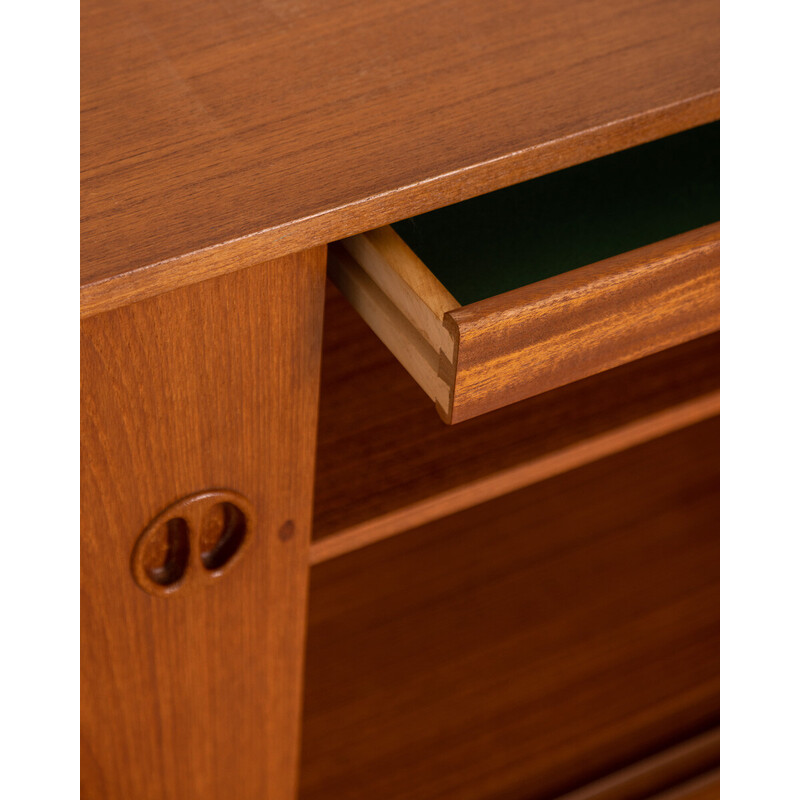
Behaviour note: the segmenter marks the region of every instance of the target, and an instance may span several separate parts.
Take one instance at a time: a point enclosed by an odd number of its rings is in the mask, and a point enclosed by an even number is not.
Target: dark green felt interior
[[[719,220],[719,123],[714,123],[547,175],[496,192],[396,223],[393,227],[463,306],[660,240]]]

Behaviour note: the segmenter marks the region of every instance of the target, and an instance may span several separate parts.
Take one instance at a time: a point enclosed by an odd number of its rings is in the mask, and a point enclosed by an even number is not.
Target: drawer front
[[[619,153],[599,167],[594,162],[551,176],[480,199],[480,209],[452,207],[415,220],[352,237],[330,247],[329,273],[338,287],[434,402],[447,423],[462,421],[715,331],[719,328],[719,244],[717,158],[710,148],[718,128],[704,128],[671,146],[656,141],[650,155]],[[464,269],[471,274],[461,282],[453,262],[470,261],[469,244],[475,245],[477,266],[498,278],[483,279],[473,264]],[[572,200],[618,180],[621,185],[603,196]],[[530,282],[488,297],[493,286],[507,288],[512,277]],[[555,177],[562,181],[544,193],[533,184]],[[539,218],[553,203],[562,205],[561,213]],[[430,216],[447,213],[445,221],[426,221]],[[481,298],[462,305],[456,297]],[[538,233],[542,225],[550,225],[553,231]],[[475,226],[482,229],[478,235],[467,235]],[[576,247],[570,237],[586,239]],[[584,260],[607,255],[589,264]]]
[[[451,312],[445,320],[457,339],[450,422],[458,422],[589,376],[709,333],[719,328],[719,225],[715,224],[584,268],[577,269],[519,290]]]
[[[311,577],[301,798],[460,800],[553,798],[597,781],[716,727],[718,717],[718,426],[709,421],[504,497],[313,567]],[[678,774],[663,765],[663,782],[643,781],[639,797],[647,797],[714,766],[712,752]]]
[[[394,237],[390,228],[370,233],[330,247],[328,272],[340,290],[435,403],[442,418],[449,423],[459,422],[719,330],[719,223],[483,301],[444,313],[439,318],[409,289],[416,282],[404,276],[421,272],[417,259],[408,259],[417,269],[397,272],[380,248]],[[395,241],[391,247],[401,252],[403,244]],[[428,273],[427,283],[436,279]]]

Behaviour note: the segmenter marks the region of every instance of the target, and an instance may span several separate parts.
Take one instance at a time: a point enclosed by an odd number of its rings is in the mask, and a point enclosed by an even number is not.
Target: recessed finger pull
[[[154,595],[167,595],[215,580],[228,572],[238,559],[252,536],[254,520],[251,506],[243,496],[231,491],[213,490],[188,496],[170,506],[153,519],[137,539],[132,555],[131,566],[133,577],[141,588]]]
[[[156,584],[163,587],[171,587],[180,582],[184,575],[188,564],[189,548],[188,525],[182,517],[173,517],[155,528],[147,540],[143,556],[143,564],[147,577]]]
[[[212,571],[219,571],[235,556],[242,544],[246,535],[247,524],[243,511],[231,502],[222,502],[216,504],[208,510],[204,522],[201,537],[201,560],[206,569]]]

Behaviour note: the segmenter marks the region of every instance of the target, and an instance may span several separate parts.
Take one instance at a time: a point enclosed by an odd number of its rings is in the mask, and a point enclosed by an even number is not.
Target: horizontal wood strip
[[[672,789],[654,796],[649,800],[720,800],[720,769],[709,772]]]
[[[444,317],[458,341],[451,422],[459,422],[714,331],[719,328],[719,223],[717,223],[455,310]]]
[[[559,798],[558,800],[637,800],[651,795],[666,786],[673,787],[676,783],[694,779],[699,772],[704,772],[699,780],[706,782],[709,776],[706,772],[718,763],[720,747],[720,731],[716,728],[643,760]]]
[[[719,90],[715,89],[668,105],[543,142],[490,159],[421,179],[306,215],[261,228],[159,260],[123,262],[117,254],[102,271],[92,268],[80,288],[81,318],[152,297],[178,287],[202,281],[312,247],[327,243],[492,191],[718,119],[720,102]]]
[[[426,499],[313,542],[310,551],[311,564],[320,563],[445,516],[471,507],[503,495],[712,417],[719,413],[720,403],[719,392],[714,392],[636,421],[566,448]]]
[[[336,288],[329,282],[325,314],[314,510],[313,538],[318,540],[472,482],[586,440],[719,389],[719,334],[715,333],[454,426],[444,425],[435,412],[428,397]]]

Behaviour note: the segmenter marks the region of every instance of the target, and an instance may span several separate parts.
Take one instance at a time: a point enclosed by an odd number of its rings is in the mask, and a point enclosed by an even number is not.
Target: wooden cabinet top
[[[90,314],[288,253],[353,234],[719,118],[718,3],[707,0],[389,0],[86,0],[82,5],[82,314]]]

